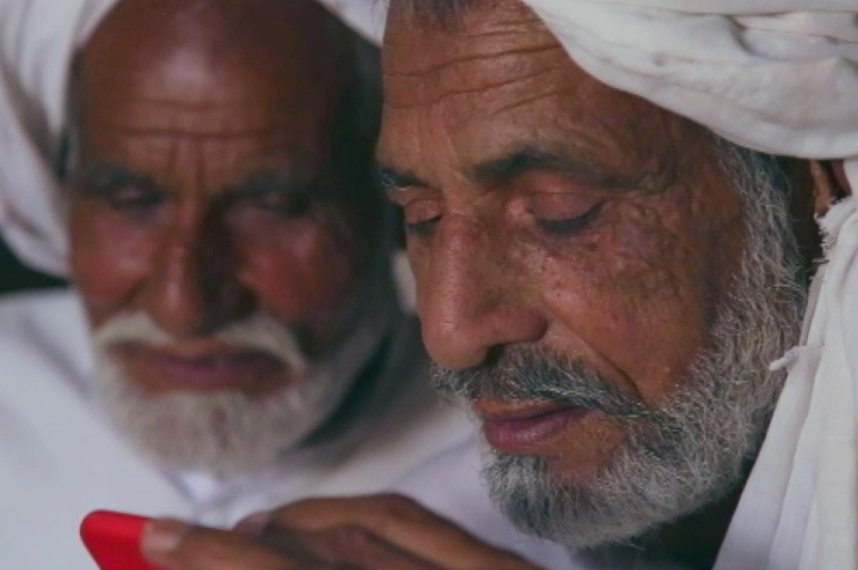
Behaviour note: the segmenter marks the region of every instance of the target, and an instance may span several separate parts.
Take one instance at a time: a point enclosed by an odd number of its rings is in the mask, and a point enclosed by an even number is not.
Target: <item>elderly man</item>
[[[858,215],[851,193],[858,181],[858,48],[854,0],[768,1],[393,0],[384,44],[385,108],[378,157],[392,199],[403,208],[425,342],[437,365],[434,382],[445,393],[464,396],[480,419],[488,448],[484,475],[493,501],[521,528],[577,550],[580,568],[640,568],[643,561],[720,569],[858,569],[858,416],[856,412],[858,277]],[[530,568],[405,502],[372,498],[290,505],[244,526],[244,535],[222,534],[166,521],[150,525],[144,551],[168,569],[220,568],[215,559],[256,561],[246,568],[358,567],[363,568]],[[825,239],[820,253],[813,216],[819,216]],[[808,296],[807,278],[823,255]],[[440,460],[434,476],[455,460]]]
[[[390,270],[392,234],[371,169],[379,109],[376,49],[310,0],[194,0],[186,2],[40,2],[3,0],[3,159],[0,166],[4,230],[25,258],[61,271],[64,234],[39,229],[61,223],[48,206],[68,207],[68,267],[75,291],[10,298],[0,307],[0,487],[0,565],[11,570],[92,567],[76,533],[82,515],[98,507],[177,516],[223,526],[267,505],[310,495],[377,492],[440,451],[469,438],[471,426],[424,387],[426,367],[415,321],[400,309]],[[50,144],[51,104],[71,69],[66,145]],[[54,184],[43,164],[60,173],[61,195],[46,192]],[[72,65],[70,48],[82,42]]]

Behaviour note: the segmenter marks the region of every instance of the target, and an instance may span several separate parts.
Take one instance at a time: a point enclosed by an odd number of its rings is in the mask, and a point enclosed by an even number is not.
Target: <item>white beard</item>
[[[131,443],[162,468],[196,470],[222,475],[236,474],[272,461],[323,424],[341,402],[355,381],[359,371],[378,347],[392,313],[374,300],[363,307],[361,314],[336,348],[317,363],[309,364],[290,331],[270,316],[257,314],[214,333],[209,338],[222,340],[233,346],[266,351],[286,364],[298,377],[295,383],[275,393],[260,397],[232,391],[201,393],[184,392],[149,394],[137,387],[108,351],[117,343],[132,341],[155,345],[173,342],[171,337],[158,329],[147,315],[139,313],[119,315],[94,332],[95,372],[94,391],[108,418]]]

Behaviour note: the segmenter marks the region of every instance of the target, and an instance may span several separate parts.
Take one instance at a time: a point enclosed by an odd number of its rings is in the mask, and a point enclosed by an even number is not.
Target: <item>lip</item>
[[[202,392],[224,390],[257,393],[266,393],[290,383],[289,367],[281,360],[265,351],[242,348],[217,342],[196,341],[183,344],[156,346],[139,343],[120,343],[110,350],[137,384],[149,392],[191,391]]]
[[[594,410],[555,402],[536,402],[511,404],[499,402],[481,400],[473,403],[474,412],[481,418],[483,433],[488,444],[498,450],[517,455],[539,455],[550,447],[555,447],[556,441],[562,437],[567,427],[580,421]]]

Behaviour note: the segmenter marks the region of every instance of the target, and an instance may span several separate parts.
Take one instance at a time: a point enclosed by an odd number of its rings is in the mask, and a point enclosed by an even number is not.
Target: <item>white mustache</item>
[[[241,320],[231,323],[218,330],[206,335],[207,339],[221,341],[239,349],[265,352],[281,360],[291,369],[301,374],[309,367],[309,360],[300,348],[294,333],[280,322],[266,313],[257,312]],[[180,343],[181,339],[161,329],[145,311],[125,312],[114,317],[96,329],[93,334],[93,341],[97,350],[105,350],[116,344],[130,342],[137,342],[155,346],[167,346]]]

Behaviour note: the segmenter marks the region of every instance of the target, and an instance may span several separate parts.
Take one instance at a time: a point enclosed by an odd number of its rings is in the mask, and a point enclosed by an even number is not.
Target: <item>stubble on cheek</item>
[[[563,443],[565,447],[555,453],[544,456],[546,467],[551,475],[560,482],[584,484],[593,480],[612,466],[618,453],[629,436],[627,423],[616,418],[609,417],[599,412],[594,412],[581,421],[575,429],[571,430]]]

